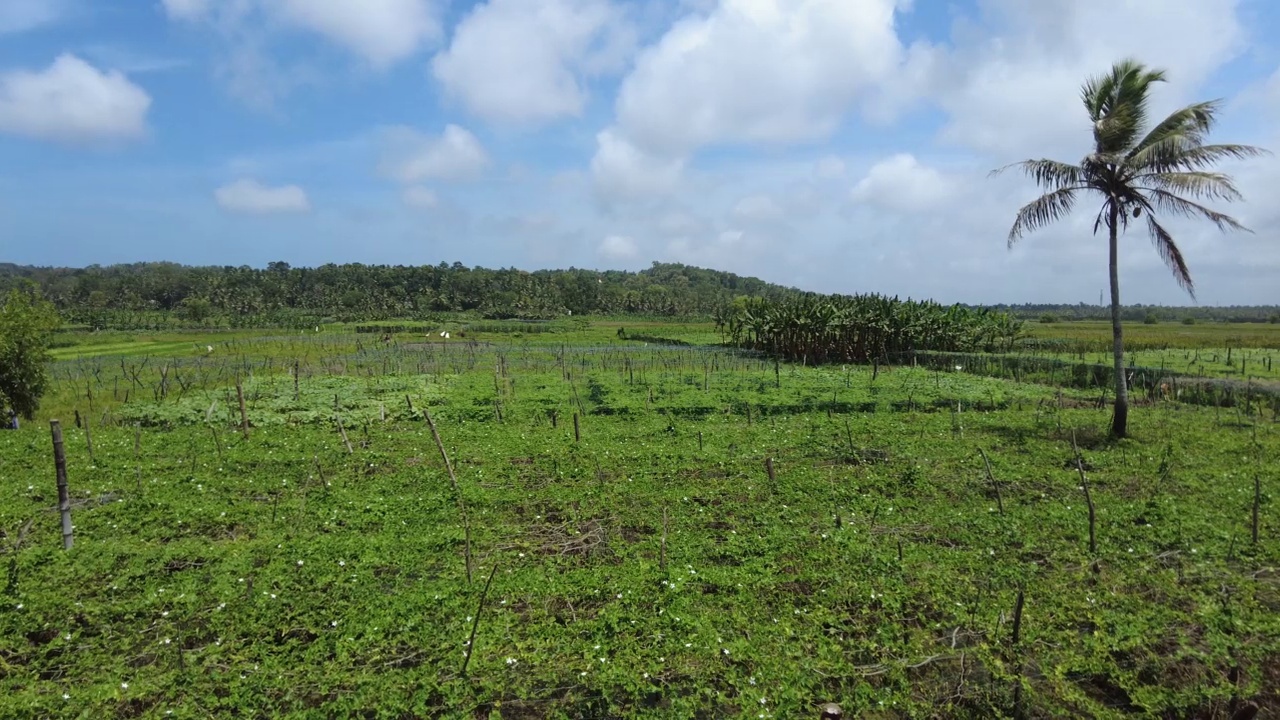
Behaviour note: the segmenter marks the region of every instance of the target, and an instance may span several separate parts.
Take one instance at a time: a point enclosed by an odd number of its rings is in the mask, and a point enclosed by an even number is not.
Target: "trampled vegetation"
[[[711,345],[660,347],[619,337],[714,338],[710,326],[594,324],[523,335],[471,332],[462,340],[405,333],[384,344],[371,334],[193,337],[181,356],[83,355],[55,363],[41,421],[0,435],[0,513],[6,582],[0,605],[0,715],[79,717],[224,716],[484,717],[816,717],[818,703],[836,700],[853,717],[1040,717],[1223,717],[1246,702],[1280,709],[1280,547],[1273,499],[1280,443],[1273,408],[1258,401],[1221,408],[1136,397],[1130,440],[1105,440],[1109,412],[1095,390],[977,376],[963,369],[781,364]],[[62,551],[47,418],[56,414],[65,426],[75,547]],[[456,475],[456,491],[423,413],[430,412]]]

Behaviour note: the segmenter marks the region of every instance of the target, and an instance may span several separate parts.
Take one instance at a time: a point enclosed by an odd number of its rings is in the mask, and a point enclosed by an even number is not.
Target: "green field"
[[[0,601],[0,717],[103,717],[810,718],[823,701],[841,702],[848,718],[1012,716],[1017,695],[1027,717],[1224,717],[1243,700],[1280,713],[1280,525],[1273,500],[1280,477],[1275,406],[1260,402],[1214,407],[1139,399],[1128,441],[1106,441],[1107,411],[1094,391],[920,368],[779,365],[722,349],[712,325],[560,320],[544,332],[458,321],[447,341],[423,328],[388,342],[335,325],[312,333],[80,338],[61,350],[41,419],[0,435],[0,515],[7,583]],[[64,425],[76,536],[73,550],[62,551],[48,421],[56,414]],[[1200,334],[1161,358],[1227,347],[1276,348],[1275,335],[1236,344],[1208,326],[1175,327]],[[456,493],[422,411],[432,415],[457,475]],[[1061,322],[1033,330],[1075,340],[1097,331]],[[250,428],[241,430],[237,379]]]

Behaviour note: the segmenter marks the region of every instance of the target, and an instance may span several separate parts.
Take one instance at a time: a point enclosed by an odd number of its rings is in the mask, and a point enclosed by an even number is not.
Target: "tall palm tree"
[[[1196,103],[1180,109],[1148,128],[1149,91],[1154,83],[1165,81],[1164,71],[1149,68],[1131,59],[1114,64],[1109,72],[1087,80],[1082,87],[1082,99],[1093,128],[1095,149],[1076,165],[1046,159],[1028,160],[994,171],[999,173],[1011,167],[1019,168],[1045,191],[1044,195],[1021,208],[1007,237],[1010,248],[1027,233],[1069,215],[1081,193],[1091,193],[1102,200],[1093,228],[1095,236],[1101,227],[1108,231],[1111,308],[1116,399],[1111,433],[1116,439],[1127,436],[1128,394],[1123,359],[1123,341],[1117,260],[1118,236],[1145,214],[1146,229],[1157,251],[1181,287],[1194,298],[1194,283],[1179,247],[1160,221],[1165,215],[1205,218],[1222,230],[1248,230],[1231,217],[1204,206],[1203,201],[1234,201],[1243,198],[1229,176],[1210,170],[1220,160],[1249,158],[1266,152],[1252,146],[1205,143],[1219,108],[1219,101]]]

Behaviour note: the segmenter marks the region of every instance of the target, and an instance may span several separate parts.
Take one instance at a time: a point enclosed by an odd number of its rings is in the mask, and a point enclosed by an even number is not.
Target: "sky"
[[[193,264],[454,263],[485,267],[643,269],[655,261],[691,263],[821,292],[870,292],[967,303],[1096,302],[1107,283],[1106,239],[1093,234],[1090,206],[1008,248],[1005,239],[1018,207],[1038,196],[1033,183],[1015,174],[990,177],[992,169],[1035,156],[1078,162],[1092,137],[1079,96],[1081,82],[1127,56],[1168,71],[1153,100],[1157,116],[1194,100],[1221,99],[1216,141],[1253,144],[1280,152],[1280,4],[1269,0],[243,0],[0,0],[0,262],[69,266],[162,260]],[[1280,304],[1280,158],[1269,156],[1222,167],[1235,177],[1246,201],[1222,206],[1254,232],[1225,234],[1202,222],[1168,221],[1194,275],[1199,305]],[[1143,233],[1121,240],[1121,288],[1125,303],[1190,304]]]

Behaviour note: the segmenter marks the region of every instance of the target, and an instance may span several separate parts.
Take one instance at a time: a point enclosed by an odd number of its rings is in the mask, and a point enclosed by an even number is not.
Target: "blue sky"
[[[1106,281],[1105,243],[1091,235],[1087,210],[1006,250],[1004,236],[1017,208],[1035,194],[1019,177],[987,178],[991,168],[1034,155],[1077,160],[1090,138],[1076,94],[1081,80],[1127,55],[1169,70],[1156,110],[1221,96],[1220,139],[1280,149],[1280,7],[1266,0],[763,0],[484,0],[4,0],[0,5],[0,261],[65,265],[160,260],[216,264],[347,262],[640,269],[654,260],[688,262],[832,293],[870,291],[965,302],[1094,302]],[[1273,207],[1280,162],[1269,157],[1231,168],[1248,200],[1228,208],[1255,232],[1225,236],[1198,224],[1173,222],[1205,304],[1280,303],[1280,212]],[[1187,302],[1143,235],[1124,240],[1122,280],[1126,302]]]

